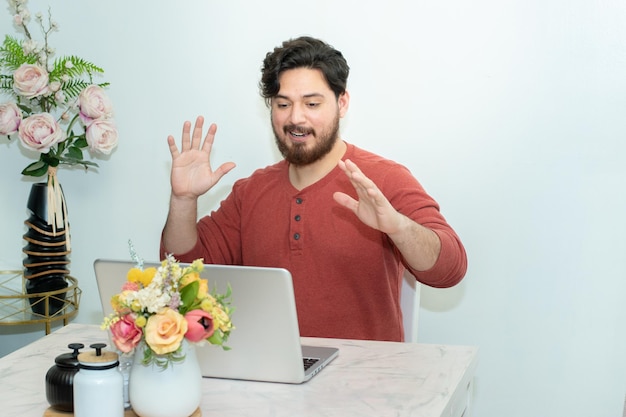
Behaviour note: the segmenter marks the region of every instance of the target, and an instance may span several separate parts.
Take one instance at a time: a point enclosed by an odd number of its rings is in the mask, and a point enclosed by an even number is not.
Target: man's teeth
[[[306,135],[304,133],[296,132],[291,132],[292,135],[298,137],[302,137]]]

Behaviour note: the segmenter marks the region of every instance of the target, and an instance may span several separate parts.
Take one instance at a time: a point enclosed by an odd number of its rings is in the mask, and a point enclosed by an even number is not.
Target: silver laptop
[[[288,383],[301,383],[309,380],[338,355],[338,348],[331,347],[301,346],[291,273],[285,269],[275,268],[216,265],[206,264],[201,277],[207,279],[211,290],[216,287],[219,293],[225,293],[229,284],[232,289],[231,305],[234,309],[232,320],[235,327],[226,343],[232,350],[225,351],[220,347],[207,344],[196,348],[203,376],[208,377]],[[134,262],[99,259],[93,262],[104,315],[112,313],[110,302],[112,296],[120,291],[129,269],[135,266]],[[161,263],[145,263],[144,267],[157,266]]]

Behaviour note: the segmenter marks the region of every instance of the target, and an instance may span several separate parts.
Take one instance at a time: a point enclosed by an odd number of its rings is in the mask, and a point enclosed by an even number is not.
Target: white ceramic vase
[[[154,363],[147,365],[142,364],[144,344],[138,348],[134,356],[133,364],[130,371],[129,386],[129,397],[132,409],[140,417],[190,417],[200,405],[202,394],[202,377],[194,345],[184,340],[182,346],[186,358],[182,361],[169,363],[167,368],[163,369]]]

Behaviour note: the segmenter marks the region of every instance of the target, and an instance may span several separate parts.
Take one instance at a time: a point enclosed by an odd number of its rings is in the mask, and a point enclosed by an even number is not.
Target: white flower
[[[93,94],[87,99],[82,87],[91,81],[92,72],[103,72],[97,67],[74,56],[52,61],[55,50],[49,42],[50,33],[59,29],[58,23],[44,13],[33,13],[32,17],[44,38],[37,41],[32,37],[35,33],[27,27],[31,17],[26,0],[9,0],[10,16],[25,38],[19,44],[22,50],[14,51],[15,40],[7,36],[1,48],[8,46],[7,53],[0,56],[1,77],[6,77],[5,92],[13,95],[20,106],[3,106],[0,110],[0,132],[9,135],[17,132],[23,146],[46,155],[39,157],[39,164],[31,164],[23,171],[24,175],[40,176],[45,174],[45,166],[70,165],[82,164],[86,169],[90,166],[75,150],[85,147],[85,140],[91,153],[109,154],[118,144],[118,132],[112,117],[113,113],[112,105],[104,93]],[[59,121],[66,125],[70,121],[67,131],[60,129]],[[79,109],[79,99],[75,97],[78,92],[81,96]],[[50,80],[50,75],[55,69],[54,77]],[[80,111],[80,117],[73,118]],[[79,131],[73,130],[80,125]],[[6,74],[5,69],[11,73]],[[63,145],[58,145],[67,140]]]
[[[36,41],[32,40],[25,40],[22,45],[23,51],[25,55],[28,55],[37,50],[39,47]]]
[[[17,94],[27,99],[31,99],[45,94],[48,90],[48,85],[49,79],[48,72],[41,66],[30,64],[22,64],[14,73],[14,89]]]
[[[86,128],[85,137],[91,151],[98,152],[107,155],[118,145],[118,132],[114,123],[110,120],[106,120],[95,120]]]
[[[51,147],[66,139],[66,134],[55,120],[53,116],[48,113],[39,113],[28,117],[21,122],[18,129],[18,135],[23,145],[29,149],[43,153],[48,153]]]
[[[22,114],[20,110],[15,103],[11,102],[8,103],[0,104],[0,135],[9,135],[14,133],[17,131],[22,119]]]
[[[136,299],[139,303],[141,307],[150,313],[156,313],[168,305],[170,301],[171,297],[169,294],[162,291],[162,285],[153,280],[149,286],[136,292]]]
[[[61,90],[60,90],[55,93],[54,97],[57,104],[61,104],[65,103],[66,99],[66,97],[65,93]]]
[[[49,88],[51,91],[56,93],[61,87],[61,83],[57,81],[54,81],[49,84]]]

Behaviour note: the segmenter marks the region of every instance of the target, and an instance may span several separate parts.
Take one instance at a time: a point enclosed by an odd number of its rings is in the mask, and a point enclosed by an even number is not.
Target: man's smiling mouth
[[[293,126],[287,126],[284,130],[287,135],[295,141],[301,142],[308,138],[308,136],[313,134],[313,130],[301,127]]]

